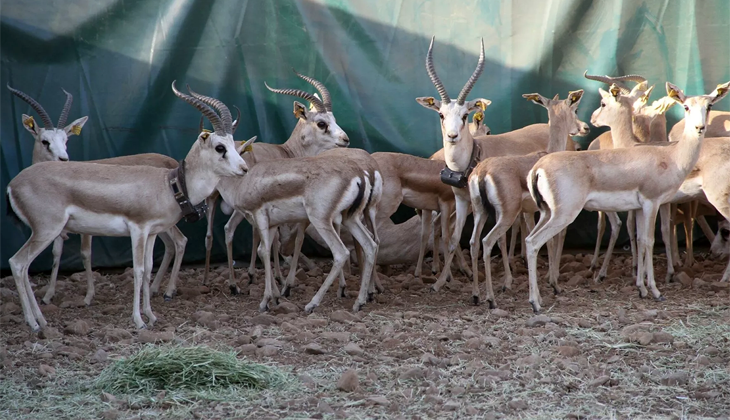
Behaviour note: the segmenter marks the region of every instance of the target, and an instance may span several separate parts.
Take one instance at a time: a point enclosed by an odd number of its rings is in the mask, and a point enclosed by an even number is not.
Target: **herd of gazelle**
[[[65,148],[69,135],[80,133],[87,116],[65,125],[72,99],[69,93],[56,127],[41,105],[24,93],[8,86],[11,92],[28,103],[42,119],[43,127],[23,113],[22,123],[35,139],[32,165],[16,176],[7,187],[8,211],[32,229],[30,238],[9,261],[26,321],[34,332],[47,325],[31,288],[28,272],[31,262],[52,242],[54,261],[50,284],[42,304],[53,298],[63,242],[68,233],[82,234],[82,256],[88,284],[85,304],[90,305],[95,293],[91,268],[91,235],[131,237],[134,281],[133,320],[137,328],[145,327],[139,302],[150,326],[157,320],[150,306],[150,294],[156,292],[171,260],[175,259],[164,299],[172,299],[187,239],[175,225],[183,216],[194,220],[207,211],[208,227],[205,278],[207,282],[212,235],[212,218],[217,197],[231,217],[224,230],[229,262],[229,287],[232,293],[240,292],[232,265],[232,233],[245,217],[254,227],[254,246],[265,267],[265,292],[259,308],[263,311],[291,292],[305,231],[331,249],[334,263],[323,284],[305,308],[308,313],[318,306],[337,276],[342,297],[351,253],[341,226],[350,234],[361,272],[361,285],[353,310],[357,312],[380,286],[374,265],[393,263],[403,254],[411,263],[416,251],[412,240],[399,246],[420,225],[416,275],[420,275],[432,227],[438,218],[440,227],[433,234],[434,263],[439,261],[439,237],[444,238],[444,266],[432,289],[437,292],[451,276],[450,266],[455,254],[463,272],[473,276],[473,302],[480,303],[478,257],[481,243],[485,267],[486,299],[491,308],[495,303],[490,264],[493,245],[500,245],[505,272],[503,288],[511,288],[512,278],[505,234],[512,227],[512,246],[518,229],[523,233],[529,280],[529,301],[536,313],[542,308],[537,281],[537,252],[548,243],[549,282],[556,292],[560,260],[566,228],[584,208],[607,214],[612,228],[608,249],[597,279],[603,278],[621,223],[615,212],[631,211],[629,231],[635,248],[636,283],[642,297],[663,299],[655,283],[652,257],[655,220],[660,209],[670,271],[679,253],[671,248],[673,206],[682,205],[685,230],[697,218],[705,228],[697,203],[714,207],[723,218],[711,249],[717,254],[727,254],[730,230],[730,138],[723,124],[730,114],[709,110],[730,90],[730,82],[720,85],[708,95],[688,96],[670,82],[666,84],[667,96],[647,106],[651,89],[641,76],[585,76],[607,84],[608,90],[599,89],[602,104],[591,116],[592,125],[612,128],[594,141],[588,151],[576,151],[571,136],[585,136],[590,128],[576,116],[584,90],[570,91],[566,99],[548,98],[533,92],[522,97],[547,109],[549,123],[532,125],[503,134],[490,135],[483,113],[492,101],[481,99],[466,100],[484,68],[483,43],[476,70],[453,101],[433,68],[433,39],[426,58],[426,70],[440,97],[416,97],[418,103],[439,113],[444,147],[428,159],[397,153],[373,153],[347,148],[351,140],[335,121],[330,93],[320,81],[295,73],[316,88],[320,96],[296,89],[268,89],[273,92],[303,98],[310,106],[294,101],[296,125],[288,140],[281,145],[232,140],[239,121],[220,100],[193,92],[181,93],[172,82],[173,94],[201,112],[214,130],[204,130],[201,118],[199,134],[185,158],[179,162],[160,154],[133,155],[88,162],[70,162]],[[471,239],[471,271],[458,247],[467,214],[474,213],[474,229]],[[389,219],[401,203],[417,209],[422,217],[396,226]],[[150,286],[154,240],[159,234],[167,248],[154,282]],[[667,139],[665,112],[676,102],[684,107],[686,117],[672,129]],[[280,245],[291,251],[289,276],[283,278],[278,265]],[[495,225],[482,240],[482,230],[490,214],[495,216]],[[730,280],[730,263],[721,280]],[[249,268],[250,280],[255,274],[253,261]],[[603,233],[603,218],[599,217],[599,232]],[[592,265],[597,265],[598,243]],[[477,110],[471,124],[467,117]],[[625,82],[636,82],[632,90]]]

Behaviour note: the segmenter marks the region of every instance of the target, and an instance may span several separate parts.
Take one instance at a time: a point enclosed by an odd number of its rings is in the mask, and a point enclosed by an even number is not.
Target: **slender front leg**
[[[695,262],[693,252],[693,239],[694,223],[696,215],[698,210],[698,206],[699,202],[695,200],[687,204],[690,212],[689,215],[685,220],[684,229],[685,227],[685,234],[686,250],[687,256],[684,263],[686,267],[691,267]]]
[[[518,235],[520,232],[520,225],[525,222],[522,222],[519,216],[515,221],[511,227],[509,248],[508,255],[510,265],[514,268],[514,260],[515,256],[514,252],[516,248],[516,243],[519,237]]]
[[[675,271],[674,268],[674,262],[672,256],[672,236],[670,230],[672,226],[671,217],[671,204],[662,204],[659,208],[661,218],[660,222],[661,226],[662,239],[665,245],[665,250],[667,258],[667,270],[665,282],[669,282],[673,279]],[[653,235],[652,239],[650,251],[653,255]],[[652,236],[653,234],[654,228],[652,228]],[[656,220],[656,214],[653,219]],[[653,263],[652,268],[653,270]]]
[[[472,202],[474,221],[473,231],[470,240],[473,282],[472,287],[472,301],[474,305],[478,305],[480,300],[478,263],[478,258],[481,242],[481,235],[483,227],[487,220],[488,215],[483,207],[479,190],[478,179],[474,176],[469,184]],[[484,255],[485,266],[489,265],[488,255]],[[493,302],[489,300],[489,292],[487,292],[487,299],[492,308]],[[486,286],[489,287],[489,282]]]
[[[535,227],[534,214],[530,213],[523,213],[523,215],[520,226],[521,250],[521,255],[522,259],[526,262],[526,238],[529,234]]]
[[[59,235],[58,237],[54,239],[52,251],[53,255],[53,263],[51,275],[48,289],[41,302],[43,304],[50,304],[51,300],[55,294],[57,279],[63,247],[63,243],[64,241],[63,237]]]
[[[90,306],[95,294],[94,278],[92,270],[91,258],[92,248],[92,235],[81,235],[81,255],[87,281],[87,293],[84,300],[85,306]]]
[[[636,274],[637,268],[638,258],[637,251],[636,234],[638,230],[635,211],[629,211],[627,214],[627,232],[629,237],[632,256],[632,272]]]
[[[645,267],[645,262],[644,253],[646,248],[644,247],[645,233],[645,218],[642,210],[636,210],[636,231],[638,236],[637,259],[637,268],[636,283],[641,298],[644,298],[649,294],[644,283]]]
[[[134,297],[132,318],[136,328],[140,329],[145,328],[145,324],[141,317],[140,308],[140,299],[143,286],[145,270],[145,255],[147,240],[149,235],[147,230],[142,230],[135,226],[130,226],[130,236],[132,244],[134,283]]]
[[[613,250],[619,235],[622,224],[617,212],[607,212],[606,215],[611,226],[610,240],[604,258],[600,271],[594,279],[595,282],[602,281],[606,276]]]
[[[272,243],[273,249],[272,253],[273,261],[274,273],[275,279],[279,281],[282,286],[284,285],[284,279],[283,275],[281,271],[279,253],[280,255],[281,245],[279,238],[279,231],[277,227],[274,232]]]
[[[177,226],[171,226],[173,227],[159,236],[169,235],[174,245],[175,251],[175,255],[172,270],[166,291],[164,295],[164,301],[170,301],[174,295],[176,290],[176,286],[187,243],[187,239]],[[162,265],[159,269],[163,269]]]
[[[208,284],[208,280],[210,269],[210,260],[213,243],[213,224],[215,213],[218,193],[215,193],[206,198],[207,210],[206,214],[207,224],[205,243],[206,249],[205,266],[203,282],[204,286]],[[156,278],[154,282],[158,282]]]
[[[334,278],[340,274],[346,262],[349,262],[349,250],[342,242],[331,222],[320,220],[310,220],[317,231],[328,246],[333,256],[333,264],[331,269],[320,288],[312,299],[305,307],[305,312],[310,313],[320,304],[326,292],[334,281]]]
[[[658,208],[652,201],[644,204],[643,212],[644,214],[644,232],[645,240],[644,244],[645,248],[644,259],[645,257],[646,276],[649,289],[650,289],[655,300],[660,301],[665,300],[657,288],[655,281],[653,266],[653,256],[654,236],[656,220]]]
[[[714,233],[710,227],[704,215],[701,215],[696,218],[697,223],[700,227],[703,233],[711,244],[715,239],[715,235]]]
[[[563,292],[558,284],[560,263],[562,255],[563,248],[565,237],[567,232],[567,228],[565,228],[556,235],[555,240],[555,248],[552,261],[549,265],[550,277],[549,281],[553,288],[555,296]]]
[[[233,266],[233,253],[232,244],[235,231],[237,227],[245,217],[240,211],[234,211],[224,228],[228,262],[229,274],[228,286],[232,295],[238,295],[241,291],[236,281]],[[253,229],[254,246],[252,249],[252,255],[254,274],[255,272],[255,258],[257,246],[257,229]],[[249,266],[249,276],[251,276],[252,266]]]
[[[151,328],[155,323],[157,319],[153,312],[152,313],[150,298],[150,286],[151,272],[153,264],[153,257],[154,243],[157,235],[149,235],[146,242],[145,249],[144,274],[143,281],[143,311],[148,319],[148,324]]]
[[[273,302],[277,306],[279,294],[272,271],[271,262],[271,247],[276,228],[269,228],[267,223],[259,218],[257,224],[261,240],[258,250],[260,254],[259,256],[264,263],[265,271],[265,289],[263,298],[259,308],[260,312],[265,312],[268,308],[269,302]]]
[[[284,286],[282,290],[282,296],[289,297],[291,289],[295,284],[296,274],[298,267],[298,260],[300,255],[306,228],[310,223],[306,222],[297,224],[297,231],[295,239],[295,243],[291,261],[290,262],[290,269]]]
[[[436,227],[437,218],[443,217],[440,213],[433,211],[432,214],[432,220],[433,224],[430,228],[433,232],[432,263],[432,274],[436,275],[440,273],[440,266],[441,244],[441,230]]]
[[[590,270],[593,271],[597,265],[597,263],[599,256],[600,248],[602,240],[605,230],[605,223],[604,212],[598,210],[597,215],[598,215],[597,226],[597,235],[593,258],[591,261]],[[612,235],[613,233],[613,224],[612,226]]]
[[[421,231],[419,255],[418,260],[414,274],[415,277],[420,278],[422,273],[423,261],[425,257],[426,248],[428,244],[428,240],[431,234],[432,228],[431,226],[433,215],[431,211],[421,211]]]
[[[438,291],[446,282],[450,272],[451,264],[456,248],[460,246],[459,243],[468,212],[470,203],[468,192],[462,189],[451,188],[454,190],[456,200],[456,220],[448,246],[446,257],[444,263],[444,267],[436,283],[432,287],[432,291]],[[441,217],[448,217],[448,215],[441,214]]]

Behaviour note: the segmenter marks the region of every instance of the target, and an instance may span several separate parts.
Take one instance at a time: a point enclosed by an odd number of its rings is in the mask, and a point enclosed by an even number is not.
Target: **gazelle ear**
[[[615,84],[612,84],[609,88],[609,92],[611,96],[615,99],[619,99],[618,98],[621,93],[621,89]]]
[[[40,134],[39,133],[39,128],[36,123],[33,117],[25,114],[22,114],[22,123],[26,130],[28,130],[31,134],[36,135]]]
[[[242,155],[247,152],[252,152],[253,150],[252,144],[257,138],[257,136],[254,136],[242,144],[241,145],[238,149],[237,152],[241,155]]]
[[[580,102],[582,98],[584,93],[584,92],[585,91],[582,89],[575,91],[570,91],[567,100],[570,106],[577,106]]]
[[[65,127],[64,130],[68,136],[75,135],[80,135],[82,128],[87,121],[89,116],[84,116],[74,121],[70,124]]]
[[[437,111],[441,108],[441,104],[440,100],[436,99],[433,97],[417,97],[416,100],[419,104],[426,108],[431,109]]]
[[[683,104],[686,98],[682,90],[675,85],[667,81],[666,84],[667,96],[675,101]]]
[[[538,93],[530,93],[528,94],[523,94],[522,97],[526,99],[544,107],[547,107],[549,100],[543,96]]]
[[[472,100],[466,103],[467,108],[469,112],[479,109],[483,112],[485,111],[488,106],[492,103],[490,100],[482,98],[477,98],[479,99]]]
[[[293,112],[296,118],[298,119],[307,120],[307,108],[301,103],[297,101],[294,101],[293,106]]]
[[[709,95],[714,98],[711,101],[712,105],[713,104],[725,97],[730,89],[730,81],[723,84],[718,85],[717,88]]]

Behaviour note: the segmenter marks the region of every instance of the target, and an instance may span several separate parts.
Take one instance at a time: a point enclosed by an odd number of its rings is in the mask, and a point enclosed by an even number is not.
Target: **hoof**
[[[495,309],[497,307],[494,301],[495,300],[488,300],[488,303],[489,309]]]
[[[358,312],[362,309],[363,304],[357,303],[355,303],[353,307],[353,312],[357,313]]]
[[[45,300],[41,300],[40,302],[40,306],[41,305],[43,306],[48,304],[51,302],[46,302]]]
[[[666,299],[663,295],[658,296],[660,297],[655,297],[654,300],[658,302],[662,302],[667,300]]]
[[[374,294],[372,293],[368,293],[367,301],[370,302],[372,302],[374,299]]]
[[[261,304],[259,307],[259,312],[263,313],[268,311],[268,304]]]
[[[240,294],[240,290],[237,286],[233,285],[232,285],[230,286],[229,286],[231,294],[232,295],[236,295]]]
[[[288,297],[290,296],[290,292],[291,288],[287,286],[286,286],[282,288],[281,295],[284,297]]]
[[[376,290],[378,294],[380,294],[384,293],[385,289],[384,287],[377,287],[376,285]]]
[[[316,307],[316,305],[313,305],[309,304],[305,306],[305,313],[307,314],[311,314],[314,310]]]
[[[538,305],[536,303],[532,302],[530,302],[532,306],[533,311],[535,314],[539,314],[540,313],[540,309]]]
[[[473,294],[472,299],[472,301],[473,305],[478,306],[479,304],[479,300],[480,300],[479,296],[474,296]]]
[[[553,286],[554,295],[556,295],[556,296],[562,293],[562,289],[558,286]]]
[[[347,296],[347,294],[346,287],[338,287],[337,296],[340,298],[346,298]]]
[[[164,301],[167,302],[172,301],[173,297],[166,294],[164,294],[163,297]]]
[[[646,298],[648,294],[647,292],[643,292],[642,290],[639,290],[639,297],[643,299],[644,298]]]

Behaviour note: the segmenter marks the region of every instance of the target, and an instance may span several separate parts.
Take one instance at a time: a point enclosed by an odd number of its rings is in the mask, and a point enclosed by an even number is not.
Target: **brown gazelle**
[[[523,95],[523,97],[547,109],[549,117],[550,139],[546,152],[536,152],[522,156],[491,157],[480,162],[469,177],[469,188],[474,216],[474,228],[471,240],[472,270],[474,274],[473,281],[473,300],[475,304],[479,303],[478,263],[479,247],[482,229],[488,217],[488,210],[493,209],[495,216],[495,225],[483,239],[484,251],[483,257],[486,276],[486,298],[490,307],[494,307],[494,293],[492,287],[490,256],[493,247],[499,238],[503,237],[523,212],[533,214],[538,210],[530,197],[526,182],[527,174],[536,162],[546,153],[551,153],[565,150],[565,138],[570,135],[586,135],[589,131],[588,125],[577,118],[577,109],[583,94],[583,90],[569,92],[567,99],[560,100],[557,95],[551,100],[536,93]],[[551,284],[557,290],[557,271],[560,255],[555,255],[560,247],[556,244],[549,254],[550,270],[556,274],[550,276]],[[511,280],[509,261],[504,259],[505,279]]]
[[[44,128],[38,127],[32,117],[23,114],[22,119],[23,126],[33,135],[35,142],[31,164],[48,161],[68,161],[67,143],[69,135],[79,135],[88,117],[82,117],[65,126],[73,100],[73,95],[65,90],[66,100],[55,129],[44,107],[28,95],[7,85],[8,89],[31,106],[42,120]],[[165,254],[152,286],[151,293],[156,293],[163,276],[167,269],[173,256],[175,257],[170,283],[173,288],[178,273],[187,240],[177,227],[173,226],[170,231],[161,233],[160,237],[165,245]],[[159,167],[173,169],[177,167],[177,161],[167,156],[151,153],[91,161],[95,163],[134,166],[138,165]],[[92,237],[88,235],[81,235],[81,256],[87,279],[87,291],[84,301],[87,306],[91,304],[95,292],[94,279],[91,264]],[[48,288],[41,302],[48,305],[55,294],[64,240],[68,236],[64,233],[54,240],[52,249],[53,263]],[[165,299],[172,295],[166,292]]]
[[[260,163],[273,160],[313,156],[327,150],[348,147],[350,142],[348,136],[338,125],[333,113],[330,93],[322,83],[314,79],[293,71],[296,75],[314,86],[322,94],[322,99],[304,91],[295,89],[269,89],[276,93],[294,96],[308,101],[315,109],[310,109],[299,101],[294,101],[293,112],[298,121],[288,140],[281,145],[277,144],[256,143],[252,145],[252,151],[243,155],[247,163],[252,167]],[[232,294],[240,293],[233,268],[233,236],[237,227],[245,218],[241,212],[234,212],[225,226],[225,238],[229,267],[228,285]],[[254,229],[251,262],[248,268],[249,280],[252,281],[255,275],[256,250],[259,244],[259,232]],[[221,180],[221,187],[229,190],[237,187],[241,187],[252,178],[229,178]],[[212,242],[212,212],[209,212],[208,232],[206,238],[206,267],[208,267]],[[274,253],[275,271],[278,276],[278,253]],[[290,279],[297,272],[294,268],[290,273]],[[235,208],[231,203],[227,204]]]
[[[221,115],[198,99],[178,92],[173,81],[172,89],[177,96],[203,113],[213,123],[214,133],[201,132],[180,167],[173,170],[143,166],[104,165],[85,162],[42,162],[25,169],[8,184],[7,196],[12,212],[32,230],[30,238],[9,261],[19,295],[26,322],[34,332],[47,325],[30,287],[28,268],[41,251],[63,232],[107,236],[130,236],[132,241],[134,282],[133,321],[137,328],[146,327],[140,313],[140,293],[144,294],[143,310],[151,326],[156,320],[150,305],[150,278],[153,244],[157,235],[175,225],[183,216],[192,218],[201,216],[200,205],[213,191],[222,176],[242,176],[248,167],[235,148],[232,136],[232,120],[229,110],[222,104],[216,108]]]
[[[729,82],[718,86],[710,95],[688,96],[671,83],[666,83],[667,95],[685,107],[686,124],[683,138],[670,146],[651,145],[608,150],[587,151],[578,153],[564,152],[552,153],[541,158],[529,173],[528,184],[531,195],[540,210],[540,220],[526,240],[530,294],[529,301],[536,313],[541,310],[541,299],[537,281],[537,252],[551,238],[560,232],[577,217],[581,210],[637,211],[638,261],[637,283],[642,297],[647,296],[648,292],[643,280],[645,274],[654,299],[663,299],[655,284],[652,254],[656,216],[660,206],[673,197],[697,162],[703,141],[707,114],[711,106],[726,95],[730,86]],[[613,137],[633,136],[631,125],[633,97],[622,94],[618,86],[612,85],[607,92],[599,88],[602,98],[600,107],[593,115],[593,120],[611,127]]]

